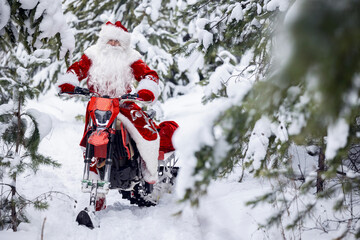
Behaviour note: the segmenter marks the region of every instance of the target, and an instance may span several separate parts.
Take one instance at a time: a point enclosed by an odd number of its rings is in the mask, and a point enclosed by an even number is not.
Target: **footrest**
[[[110,184],[109,182],[101,181],[96,182],[96,183],[90,180],[82,180],[81,188],[82,192],[86,193],[90,193],[92,191],[95,187],[98,193],[103,193],[107,194],[110,188]]]

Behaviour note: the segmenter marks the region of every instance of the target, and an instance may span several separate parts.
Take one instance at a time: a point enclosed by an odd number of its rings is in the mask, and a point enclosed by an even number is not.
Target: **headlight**
[[[106,126],[108,123],[111,117],[112,113],[111,111],[107,111],[95,110],[95,116],[97,125],[102,126]]]

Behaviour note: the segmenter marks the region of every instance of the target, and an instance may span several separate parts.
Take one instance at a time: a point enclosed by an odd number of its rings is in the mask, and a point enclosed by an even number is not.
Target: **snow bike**
[[[90,228],[93,228],[99,225],[95,215],[97,194],[101,193],[106,195],[110,189],[117,189],[124,199],[129,200],[131,204],[135,204],[141,207],[146,206],[146,207],[155,206],[163,193],[169,191],[173,184],[178,172],[179,167],[174,167],[177,161],[174,153],[167,153],[168,157],[164,159],[164,154],[160,151],[158,165],[158,181],[154,184],[147,183],[143,178],[141,168],[144,167],[141,163],[142,159],[135,142],[131,137],[125,127],[116,119],[121,107],[128,102],[139,103],[148,103],[138,98],[137,94],[126,94],[118,98],[110,98],[107,96],[100,96],[85,88],[76,87],[74,92],[65,94],[88,96],[90,98],[86,115],[87,121],[82,144],[85,148],[84,163],[85,163],[81,188],[83,193],[90,193],[90,197],[89,206],[79,213],[76,220],[80,225],[84,225]],[[94,181],[90,177],[90,167],[97,167],[101,180]],[[153,118],[154,112],[149,113],[145,113],[148,117]]]

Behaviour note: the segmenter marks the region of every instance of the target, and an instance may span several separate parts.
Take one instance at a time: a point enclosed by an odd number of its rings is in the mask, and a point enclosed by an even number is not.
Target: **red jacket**
[[[151,79],[157,83],[158,83],[159,80],[158,75],[155,71],[151,69],[140,59],[139,60],[135,62],[131,65],[132,71],[133,69],[134,78],[139,82],[147,76],[151,76]],[[71,72],[75,73],[78,77],[79,81],[83,80],[83,79],[88,77],[88,72],[92,63],[90,59],[84,54],[83,54],[80,60],[74,63],[68,68],[67,72]]]
[[[157,98],[160,94],[158,88],[159,79],[158,75],[155,71],[151,69],[140,59],[130,65],[135,81],[136,79],[139,83],[137,90],[139,94],[144,100],[153,100]],[[85,54],[83,54],[80,60],[74,63],[69,67],[67,71],[70,75],[75,74],[78,80],[81,81],[89,76],[89,70],[92,65],[92,60]],[[140,94],[140,90],[147,90],[141,93],[147,92],[145,94],[152,95],[150,98],[143,94],[142,96]],[[89,83],[89,78],[87,79],[88,87],[90,90],[94,90]],[[128,93],[132,90],[128,89]],[[60,83],[66,83],[66,81]]]

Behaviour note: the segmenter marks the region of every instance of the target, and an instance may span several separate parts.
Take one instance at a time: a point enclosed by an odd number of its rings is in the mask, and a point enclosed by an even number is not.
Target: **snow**
[[[204,47],[204,51],[205,50],[213,43],[213,34],[210,32],[206,30],[199,30],[198,33],[198,38],[202,43]]]
[[[36,58],[42,58],[44,59],[49,58],[50,54],[51,54],[51,50],[47,49],[38,49],[34,51],[33,54]]]
[[[15,170],[17,168],[21,161],[21,158],[17,153],[10,162],[10,168],[11,170]],[[14,185],[14,183],[10,183],[10,185]]]
[[[259,16],[262,12],[262,8],[260,4],[258,2],[257,5],[257,13]]]
[[[67,101],[58,97],[55,86],[45,95],[28,103],[26,113],[32,116],[39,122],[41,142],[39,150],[43,154],[52,158],[63,165],[57,169],[42,166],[35,176],[27,171],[17,178],[18,191],[31,200],[46,192],[53,191],[51,197],[47,197],[50,207],[45,211],[36,211],[30,206],[27,211],[31,223],[22,223],[19,227],[19,232],[0,231],[0,239],[40,239],[42,225],[44,224],[44,239],[169,239],[190,240],[205,239],[210,240],[231,239],[280,239],[285,238],[279,231],[280,227],[265,229],[261,227],[271,215],[281,208],[282,199],[292,200],[297,195],[292,188],[277,192],[274,197],[277,202],[252,208],[246,205],[246,201],[253,200],[263,194],[276,191],[278,182],[273,183],[254,178],[246,171],[242,183],[238,182],[243,170],[239,165],[225,180],[213,180],[207,190],[208,194],[200,199],[199,208],[192,208],[185,204],[178,204],[187,189],[200,177],[192,174],[198,162],[194,153],[204,146],[216,146],[214,154],[218,162],[229,149],[221,128],[212,128],[219,114],[234,105],[240,105],[246,95],[252,89],[255,79],[244,77],[243,70],[252,59],[253,54],[248,52],[242,56],[240,64],[233,66],[230,61],[237,62],[236,58],[226,51],[217,53],[223,62],[209,78],[209,84],[205,87],[200,87],[198,70],[204,67],[204,54],[195,50],[188,56],[180,57],[177,63],[181,72],[185,71],[191,83],[175,90],[187,94],[169,99],[159,106],[162,120],[174,120],[181,126],[173,138],[179,160],[178,164],[181,168],[174,190],[162,198],[156,207],[142,208],[131,205],[115,191],[110,191],[107,200],[107,209],[99,213],[101,227],[91,230],[77,225],[74,220],[78,212],[87,205],[89,195],[80,192],[80,182],[83,170],[83,153],[78,145],[83,134],[84,122],[75,119],[85,113],[86,104],[73,98]],[[258,169],[266,156],[270,136],[276,136],[275,143],[289,141],[289,135],[297,135],[306,124],[306,115],[301,113],[289,116],[285,114],[278,117],[278,122],[273,122],[267,117],[260,118],[253,129],[249,129],[250,139],[246,154],[246,161],[253,160],[253,168]],[[44,36],[52,36],[60,31],[63,45],[62,55],[73,48],[74,42],[73,35],[66,25],[59,1],[41,0],[21,0],[22,8],[32,8],[39,2],[35,17],[45,16],[41,27]],[[153,34],[155,30],[147,24],[142,24],[133,30],[133,42],[142,52],[146,52],[152,64],[158,64],[159,71],[166,71],[166,64],[173,62],[172,56],[162,49],[150,44],[143,34]],[[316,177],[317,156],[310,156],[307,152],[317,153],[316,147],[294,146],[289,151],[291,166],[296,176],[304,176],[307,181]],[[329,159],[335,155],[337,150],[345,145],[349,127],[344,119],[340,119],[328,129],[326,156]],[[204,26],[211,22],[207,19],[198,19],[190,24],[189,31],[199,41],[188,48],[197,47],[202,43],[205,50],[211,45],[215,30],[207,31]],[[316,202],[315,195],[310,194],[300,199],[297,204],[292,204],[283,220],[288,223],[307,204]],[[299,236],[292,232],[288,232],[287,239],[328,239],[336,236],[319,231],[315,228],[304,232]],[[266,0],[263,7],[257,4],[257,13],[261,14],[263,10],[276,11],[285,11],[289,5],[289,0]],[[160,0],[156,0],[145,6],[144,10],[154,22],[159,16]],[[203,97],[219,91],[225,85],[228,98],[218,98],[203,106]],[[235,3],[231,8],[230,20],[240,21],[243,17],[241,4]],[[326,216],[326,210],[331,208],[333,204],[321,204],[314,217]],[[302,93],[300,87],[291,87],[288,93],[291,102]],[[309,96],[303,95],[295,106],[297,110],[305,107],[309,102]],[[49,51],[39,49],[33,54],[35,58],[48,58]],[[13,103],[0,105],[0,113],[10,111],[13,107]],[[181,7],[183,1],[172,0],[171,5]],[[1,10],[6,9],[6,1],[0,0]],[[18,69],[18,73],[26,80],[24,69]],[[4,24],[7,18],[0,14],[0,23]],[[197,0],[187,0],[188,5],[196,4]],[[303,223],[314,227],[310,219]],[[354,173],[349,172],[349,177],[359,177]],[[259,21],[255,20],[251,24],[259,26]],[[182,216],[173,215],[182,210]],[[106,19],[105,12],[100,18]],[[32,132],[30,127],[27,137]],[[12,164],[18,163],[19,157]],[[288,13],[289,23],[291,17]],[[290,124],[287,130],[286,124]]]
[[[37,122],[40,136],[40,140],[41,140],[50,133],[53,127],[52,125],[52,121],[50,116],[35,109],[29,109],[25,112],[35,118],[36,122]]]
[[[251,25],[256,26],[254,27],[260,28],[261,25],[259,21],[255,18],[251,21]]]
[[[203,66],[204,68],[204,55],[200,52],[193,51],[189,56],[179,57],[179,59],[177,63],[180,71],[182,72],[185,71],[190,81],[194,83],[199,81],[199,75],[197,71],[197,70],[202,68]]]
[[[196,179],[192,175],[192,171],[196,165],[197,162],[193,152],[199,151],[202,146],[207,145],[213,146],[214,142],[214,134],[211,127],[219,112],[227,108],[222,101],[214,101],[210,104],[204,106],[201,102],[203,94],[201,87],[198,86],[193,88],[191,92],[183,96],[179,96],[173,99],[169,99],[164,105],[163,107],[165,115],[164,119],[174,119],[179,125],[181,130],[175,132],[173,139],[175,148],[179,150],[179,162],[186,162],[186,164],[181,164],[184,170],[180,172],[180,175],[177,186],[177,190],[178,196],[182,196],[188,187],[190,187]],[[189,143],[189,139],[197,139],[190,144]],[[182,105],[177,106],[179,101]]]
[[[31,118],[30,117],[25,115],[26,116],[22,116],[22,120],[25,121],[25,125],[26,127],[25,131],[24,136],[25,139],[29,139],[33,134],[35,130],[35,125]]]
[[[288,141],[289,140],[288,131],[287,131],[284,117],[280,117],[278,125],[277,123],[272,123],[271,126],[271,130],[276,137],[276,141],[278,140],[282,143],[284,143]]]
[[[244,183],[238,183],[234,181],[222,181],[214,183],[214,187],[210,189],[207,196],[201,200],[201,207],[198,212],[198,217],[201,222],[201,228],[203,235],[203,239],[215,240],[226,239],[230,240],[234,239],[263,239],[264,235],[258,228],[258,223],[264,223],[264,221],[271,211],[270,207],[262,206],[261,208],[254,210],[244,204],[260,191],[265,191],[270,190],[269,185],[263,185],[259,182],[251,180]]]
[[[198,1],[196,0],[186,0],[188,5],[192,5],[196,3]],[[181,2],[180,0],[179,2]]]
[[[349,131],[349,125],[344,118],[339,118],[334,124],[330,124],[327,131],[327,141],[325,155],[327,160],[328,159],[329,160],[334,158],[338,150],[346,145]]]
[[[139,48],[142,53],[146,53],[148,61],[147,63],[148,65],[156,67],[157,70],[166,74],[168,66],[174,62],[173,57],[167,52],[163,49],[157,46],[154,46],[150,44],[147,38],[145,38],[144,34],[153,34],[154,29],[149,26],[149,24],[141,24],[133,29],[132,36],[132,40],[131,45]],[[161,32],[156,33],[161,35]]]
[[[75,40],[74,35],[67,24],[65,17],[63,13],[61,0],[40,0],[36,8],[35,17],[34,15],[35,20],[42,16],[44,17],[40,24],[40,29],[41,33],[39,37],[40,39],[45,38],[49,38],[53,37],[60,32],[61,42],[60,58],[64,58],[68,50],[72,55],[75,45]]]
[[[63,13],[61,0],[20,0],[20,7],[24,9],[32,9],[36,8],[34,16],[34,22],[41,17],[43,18],[39,26],[40,33],[39,37],[38,41],[34,45],[37,47],[41,47],[39,40],[45,38],[52,38],[59,32],[61,40],[60,58],[64,58],[67,52],[70,52],[71,55],[75,46],[75,40],[74,35],[72,31],[67,24]],[[10,16],[10,8],[6,0],[0,0],[0,30],[4,27],[9,20]],[[25,26],[30,35],[35,31],[30,25],[30,20],[25,21]],[[37,52],[35,56],[39,56],[39,52]],[[45,54],[44,50],[41,54]]]
[[[215,72],[210,76],[209,80],[209,84],[206,86],[205,91],[205,96],[210,96],[213,92],[214,94],[218,93],[225,84],[232,77],[233,65],[232,65],[228,63],[225,63],[220,66],[216,68]]]
[[[152,11],[151,7],[148,7],[145,9],[145,13],[149,15],[150,15]]]
[[[266,7],[268,11],[273,11],[277,9],[278,7],[279,9],[279,10],[283,12],[287,10],[289,6],[289,0],[271,0],[271,1],[267,3]]]
[[[239,103],[241,102],[246,95],[251,89],[253,85],[253,84],[249,79],[239,76],[239,72],[234,71],[231,75],[232,77],[227,81],[226,90],[227,96],[231,99],[233,99],[234,104]]]
[[[266,117],[263,117],[257,121],[251,134],[249,141],[248,149],[246,153],[246,159],[253,160],[253,165],[254,169],[259,169],[261,165],[261,161],[265,158],[266,155],[269,142],[269,138],[271,135],[271,124],[270,120]]]
[[[4,114],[11,111],[11,109],[12,111],[14,107],[14,103],[13,101],[9,101],[9,102],[5,104],[1,104],[0,107],[0,115]]]
[[[292,112],[291,115],[287,121],[291,123],[290,124],[288,128],[288,131],[289,135],[296,135],[300,133],[303,127],[305,127],[307,122],[306,123],[306,118],[305,114],[300,110],[303,108],[308,104],[310,100],[309,96],[305,94],[306,95],[300,96],[300,101],[294,105],[294,109],[297,111]],[[292,94],[297,94],[299,93],[299,89],[295,88],[291,88],[289,92],[287,93]],[[295,97],[295,95],[293,96],[290,95],[290,99]]]
[[[16,72],[20,77],[21,82],[26,82],[28,78],[28,76],[27,69],[23,68],[24,67],[20,67],[16,69]]]
[[[31,9],[36,8],[34,7],[38,4],[39,0],[19,0],[20,4],[21,3],[20,7],[24,9]]]
[[[192,208],[185,204],[178,203],[185,189],[191,185],[195,179],[192,173],[197,161],[193,153],[205,144],[212,145],[215,138],[221,138],[221,131],[212,132],[210,127],[219,112],[231,105],[231,98],[228,102],[214,101],[206,106],[201,103],[204,93],[202,87],[196,86],[189,90],[188,94],[169,99],[161,106],[164,113],[163,120],[175,120],[181,127],[175,134],[174,140],[179,158],[178,164],[181,168],[174,191],[164,196],[156,207],[142,208],[131,205],[114,190],[110,191],[107,197],[107,209],[99,213],[100,227],[92,230],[77,225],[75,221],[77,213],[87,205],[89,195],[81,192],[80,185],[83,169],[83,156],[79,144],[83,132],[84,122],[76,120],[76,116],[85,114],[86,103],[72,98],[67,101],[58,97],[55,86],[45,95],[29,102],[27,112],[39,117],[46,129],[40,131],[43,136],[50,128],[49,124],[52,122],[50,133],[44,137],[39,147],[40,152],[62,164],[61,168],[41,167],[35,176],[28,171],[17,178],[18,191],[29,199],[33,199],[46,192],[53,191],[50,197],[46,197],[50,207],[44,211],[38,211],[29,206],[27,210],[30,222],[20,224],[18,232],[0,231],[0,239],[7,240],[40,239],[42,226],[44,223],[44,239],[52,240],[73,239],[80,240],[111,239],[130,239],[134,240],[153,239],[193,240],[204,239],[212,240],[233,239],[281,239],[282,235],[277,227],[267,230],[260,227],[280,206],[268,204],[253,208],[245,203],[273,190],[273,185],[267,181],[256,179],[246,173],[241,183],[237,182],[242,170],[240,166],[226,179],[212,182],[205,197],[201,198],[199,208]],[[253,131],[248,152],[255,158],[254,167],[258,167],[267,147],[268,139],[274,132],[271,121],[262,117],[257,123]],[[317,158],[309,156],[307,152],[310,148],[301,147],[292,149],[292,163],[296,174],[304,173],[307,179],[315,177],[313,169]],[[303,232],[302,239],[330,239],[329,234],[323,234],[315,229]],[[304,208],[305,204],[315,201],[313,195],[303,197],[297,206]],[[289,212],[289,218],[295,218],[298,210],[293,205]],[[333,206],[321,204],[319,211],[323,212]],[[289,199],[293,194],[289,188],[285,197]],[[228,146],[221,141],[219,147],[226,150]],[[280,192],[276,196],[281,204],[282,196]],[[178,211],[182,211],[182,215],[174,216]]]
[[[205,25],[209,23],[209,20],[204,18],[200,18],[198,19],[197,19],[195,24],[196,26],[196,34],[194,37],[198,39],[200,44],[201,43],[202,43],[204,47],[205,52],[206,50],[213,42],[213,34],[205,29]]]
[[[209,22],[209,20],[205,18],[199,18],[195,21],[197,22],[195,23],[198,28],[200,29],[204,29],[206,24],[210,23]]]
[[[151,3],[151,15],[150,13],[151,20],[155,22],[158,18],[159,16],[159,12],[161,5],[162,1],[160,0],[152,0]],[[149,14],[148,12],[147,14]]]
[[[231,21],[235,19],[236,21],[237,22],[241,20],[243,20],[244,16],[244,14],[242,8],[241,3],[235,3],[235,8],[234,6],[229,17],[227,21],[229,22],[227,23],[231,23]]]
[[[309,155],[308,152],[316,153],[318,148],[319,147],[313,146],[306,147],[302,146],[297,146],[293,144],[292,144],[289,150],[289,157],[291,161],[293,171],[296,177],[308,177],[309,175],[317,170],[318,160],[318,155],[316,154],[313,156]]]
[[[0,30],[2,30],[8,22],[10,18],[10,7],[7,1],[8,0],[0,0]]]
[[[19,231],[15,233],[10,230],[6,231],[0,231],[0,239],[5,240],[40,239],[42,226],[44,223],[44,239],[52,240],[73,239],[81,240],[104,239],[118,239],[123,238],[136,240],[151,239],[195,240],[202,239],[216,240],[225,239],[236,239],[240,236],[246,239],[262,239],[264,235],[262,230],[258,230],[258,223],[264,222],[264,216],[269,215],[272,211],[270,206],[256,209],[246,206],[245,202],[251,199],[261,191],[270,190],[270,186],[253,179],[241,184],[236,181],[238,172],[230,180],[218,181],[210,187],[208,196],[202,199],[200,208],[196,209],[178,203],[182,186],[192,180],[185,177],[192,172],[191,165],[195,163],[195,159],[188,158],[194,149],[199,147],[197,141],[190,140],[196,138],[205,143],[211,144],[212,132],[203,132],[211,122],[215,115],[212,111],[219,103],[206,107],[201,104],[201,88],[194,88],[191,93],[168,101],[162,106],[164,111],[164,120],[174,120],[178,122],[182,130],[177,132],[176,143],[178,148],[183,152],[179,164],[182,170],[178,178],[178,185],[173,193],[165,195],[156,207],[146,208],[141,208],[129,204],[128,200],[122,200],[117,191],[110,191],[107,200],[107,209],[99,213],[100,227],[92,230],[77,225],[75,221],[76,215],[88,203],[88,194],[82,193],[80,189],[83,167],[83,157],[79,144],[83,131],[84,123],[74,118],[85,113],[86,104],[73,98],[67,101],[58,97],[54,86],[46,95],[40,97],[38,101],[34,100],[29,102],[27,111],[44,118],[45,123],[50,117],[52,124],[51,134],[44,137],[39,147],[41,153],[52,158],[62,164],[61,168],[41,167],[35,175],[26,172],[17,178],[18,191],[29,199],[33,199],[48,191],[53,191],[52,196],[47,198],[50,206],[47,211],[38,211],[29,206],[27,210],[30,222],[19,224]],[[179,210],[183,212],[181,216],[174,216]],[[196,132],[192,130],[199,128]]]

